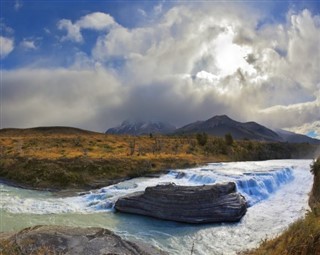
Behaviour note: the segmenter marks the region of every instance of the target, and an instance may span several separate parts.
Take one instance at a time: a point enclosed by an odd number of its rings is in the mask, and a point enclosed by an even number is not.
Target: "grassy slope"
[[[116,180],[149,174],[172,168],[184,168],[208,162],[239,160],[256,160],[278,158],[303,157],[314,151],[314,147],[306,144],[296,145],[276,143],[267,143],[248,141],[236,141],[231,145],[227,145],[223,138],[209,137],[207,143],[203,146],[199,145],[195,136],[138,136],[140,137],[108,135],[71,128],[63,127],[45,127],[30,129],[6,129],[0,130],[0,148],[1,152],[0,165],[0,178],[15,182],[29,187],[44,188],[91,188],[109,184]]]
[[[311,169],[314,175],[314,182],[309,202],[311,207],[312,211],[308,213],[304,219],[301,219],[294,223],[283,233],[278,237],[272,240],[267,240],[263,242],[260,247],[254,250],[243,253],[243,255],[311,255],[320,254],[320,156],[317,161],[312,165]]]

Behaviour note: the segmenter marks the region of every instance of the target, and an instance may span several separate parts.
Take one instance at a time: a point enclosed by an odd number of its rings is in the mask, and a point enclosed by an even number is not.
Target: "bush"
[[[225,143],[222,138],[216,138],[207,143],[204,149],[207,153],[215,155],[223,154],[226,155],[227,153],[227,147]]]
[[[309,204],[310,206],[316,214],[320,216],[320,174],[320,156],[318,159],[311,164],[310,169],[311,173],[313,173],[314,177],[314,181],[311,194],[309,201]]]
[[[196,136],[197,141],[200,146],[204,146],[207,142],[208,139],[208,135],[204,132],[202,133],[198,133]]]
[[[225,134],[225,141],[228,146],[231,146],[233,143],[233,138],[231,134],[230,133],[226,133],[228,134]]]
[[[313,162],[313,164],[311,164],[310,168],[311,168],[310,170],[312,174],[314,174],[316,176],[319,174],[320,170],[320,156],[318,159]]]

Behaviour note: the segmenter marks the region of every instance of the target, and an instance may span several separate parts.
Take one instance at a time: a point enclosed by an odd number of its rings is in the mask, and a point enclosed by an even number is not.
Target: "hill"
[[[255,122],[250,122],[242,123],[234,120],[225,115],[221,115],[219,116],[215,116],[205,121],[199,121],[192,123],[180,128],[175,131],[176,134],[188,134],[204,132],[211,135],[218,136],[223,136],[229,132],[235,139],[247,139],[265,141],[283,141],[283,139],[275,132]]]
[[[51,126],[49,127],[42,127],[24,128],[26,129],[20,128],[8,128],[0,129],[0,135],[7,136],[11,136],[32,135],[37,135],[35,134],[42,135],[55,135],[53,134],[59,135],[57,134],[64,135],[90,135],[99,134],[96,132],[90,131],[72,127],[60,126]]]

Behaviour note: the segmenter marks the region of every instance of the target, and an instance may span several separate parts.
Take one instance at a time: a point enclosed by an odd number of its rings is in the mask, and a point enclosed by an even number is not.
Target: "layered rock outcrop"
[[[162,219],[188,223],[207,223],[230,222],[237,222],[245,215],[247,208],[247,204],[245,199],[241,194],[236,192],[236,185],[232,182],[219,184],[199,186],[177,186],[173,184],[158,185],[154,187],[147,187],[144,192],[138,192],[119,198],[115,205],[115,209],[122,212],[144,215]]]

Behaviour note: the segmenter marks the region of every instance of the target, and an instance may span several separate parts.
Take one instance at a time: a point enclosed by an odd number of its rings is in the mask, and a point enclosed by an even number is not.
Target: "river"
[[[200,167],[183,170],[176,169],[156,178],[137,178],[75,196],[69,197],[58,197],[53,193],[22,189],[0,184],[0,231],[5,232],[17,231],[25,227],[41,224],[50,224],[89,227],[103,227],[114,231],[121,236],[133,240],[141,240],[167,251],[171,254],[190,254],[193,246],[194,255],[221,254],[234,254],[239,251],[255,247],[265,238],[274,236],[282,232],[288,225],[304,215],[308,209],[308,194],[311,189],[313,177],[309,171],[311,160],[272,160],[268,161],[219,163],[210,164]],[[246,197],[249,204],[248,211],[239,223],[193,225],[159,220],[151,218],[114,212],[113,205],[118,197],[136,191],[144,190],[148,186],[171,182],[181,185],[200,185],[217,183],[225,181],[235,181],[238,190]],[[196,205],[190,205],[191,209]]]

